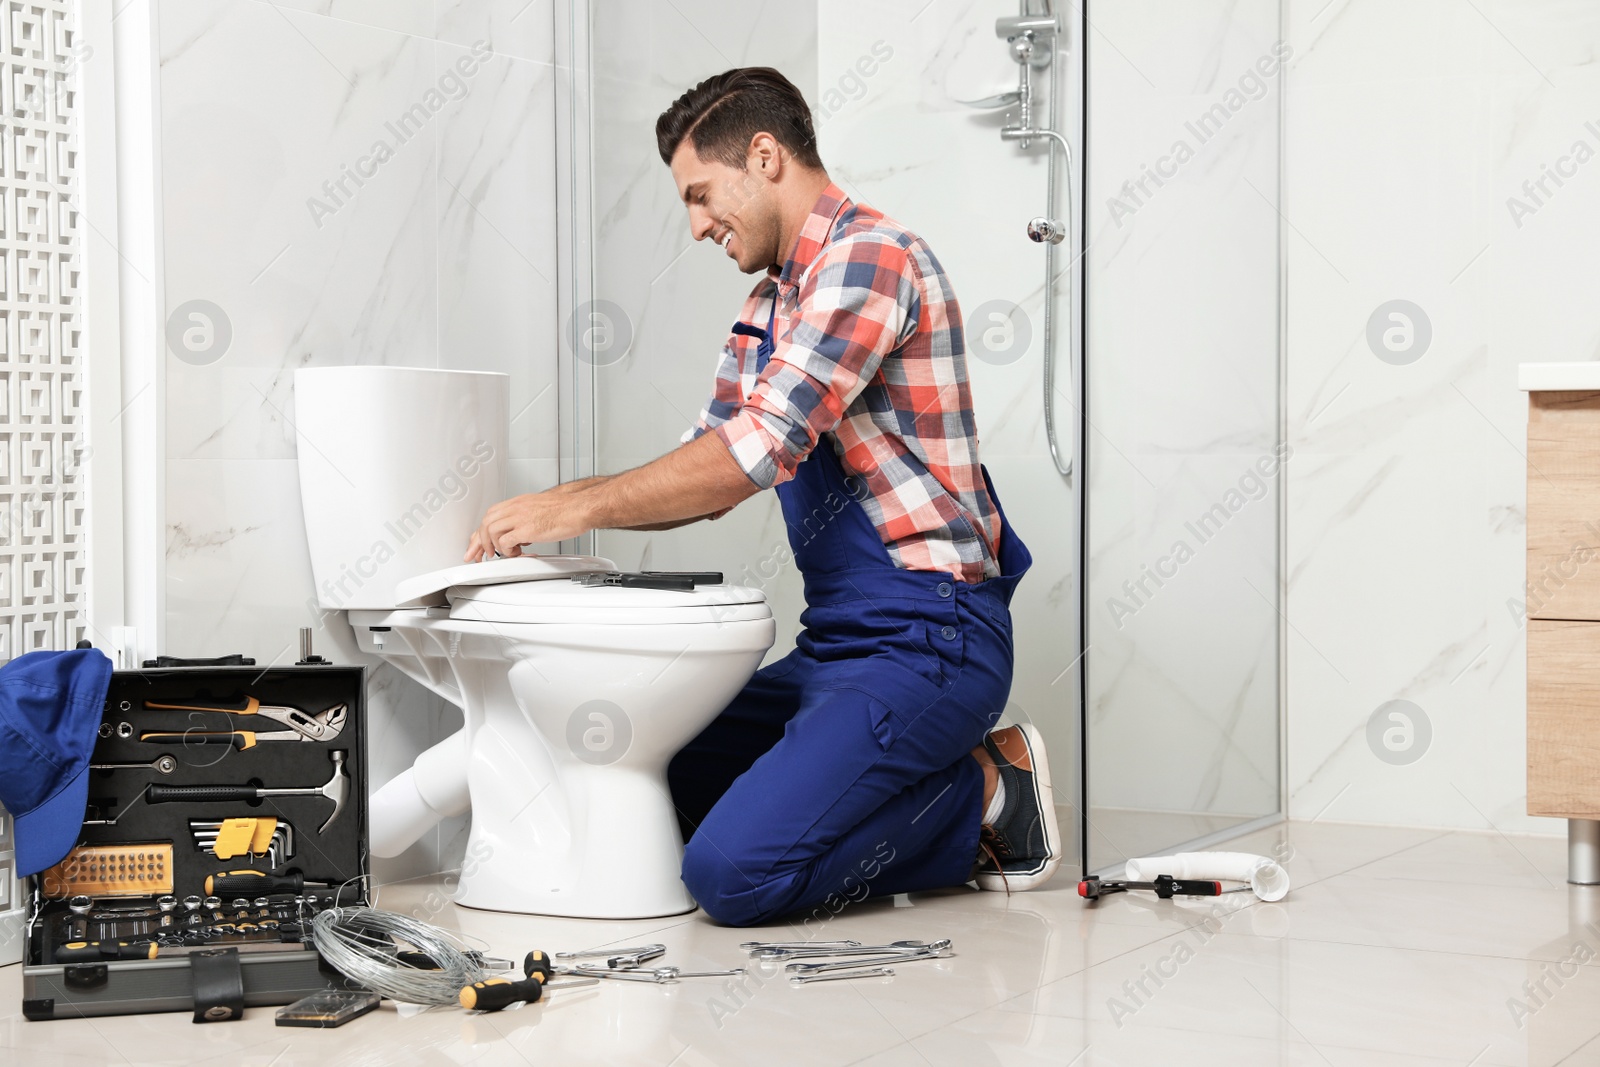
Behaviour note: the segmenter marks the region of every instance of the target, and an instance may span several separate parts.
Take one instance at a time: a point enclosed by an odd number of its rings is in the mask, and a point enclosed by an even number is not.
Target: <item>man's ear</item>
[[[747,156],[747,170],[756,169],[769,180],[775,180],[781,173],[785,159],[782,146],[770,133],[758,132],[753,136]]]

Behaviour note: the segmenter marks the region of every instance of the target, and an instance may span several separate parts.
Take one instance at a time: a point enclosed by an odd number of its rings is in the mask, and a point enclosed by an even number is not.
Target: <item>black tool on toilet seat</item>
[[[722,584],[723,577],[720,572],[607,572],[573,576],[571,580],[575,584],[588,587],[603,586],[680,591],[693,591],[697,585],[709,585]]]

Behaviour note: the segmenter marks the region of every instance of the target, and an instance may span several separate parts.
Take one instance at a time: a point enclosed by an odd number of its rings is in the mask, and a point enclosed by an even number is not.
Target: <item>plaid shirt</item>
[[[926,243],[880,212],[852,202],[831,183],[814,206],[785,265],[756,286],[743,307],[742,321],[765,328],[777,295],[775,353],[758,374],[756,339],[733,333],[722,350],[712,399],[684,441],[715,431],[753,482],[764,489],[788,480],[824,434],[829,434],[846,474],[862,478],[868,491],[862,502],[897,567],[950,573],[969,584],[1000,574],[996,560],[1001,520],[981,475],[960,308],[946,276]]]

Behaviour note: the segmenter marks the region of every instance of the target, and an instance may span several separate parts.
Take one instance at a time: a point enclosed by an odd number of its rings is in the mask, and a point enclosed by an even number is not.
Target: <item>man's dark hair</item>
[[[811,111],[798,88],[776,69],[765,67],[735,68],[706,79],[680,97],[657,119],[656,132],[661,159],[670,165],[673,156],[686,137],[700,157],[744,170],[751,141],[758,132],[769,132],[801,165],[821,169]]]

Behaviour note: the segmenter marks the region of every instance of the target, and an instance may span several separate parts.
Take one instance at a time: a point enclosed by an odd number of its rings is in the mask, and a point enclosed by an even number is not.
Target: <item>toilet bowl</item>
[[[373,794],[369,843],[374,856],[396,856],[444,818],[471,811],[471,829],[454,900],[468,907],[576,917],[633,918],[678,914],[695,906],[679,877],[682,843],[664,774],[670,758],[712,720],[748,680],[775,639],[775,624],[760,590],[701,583],[690,589],[624,587],[598,580],[617,569],[609,560],[587,556],[518,557],[464,565],[459,558],[486,507],[505,496],[509,382],[506,375],[382,367],[299,369],[295,381],[298,464],[319,610],[344,613],[359,646],[462,708],[463,727]]]

